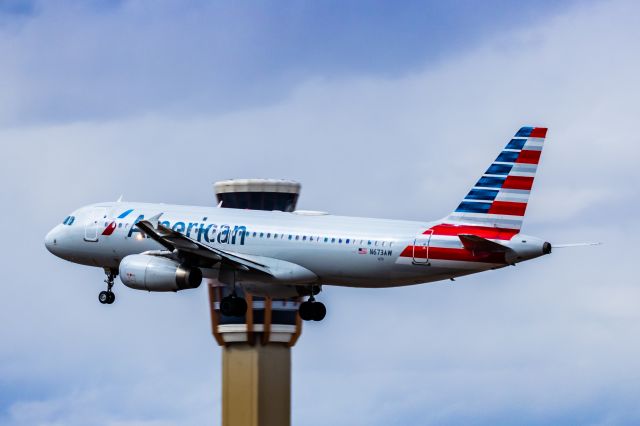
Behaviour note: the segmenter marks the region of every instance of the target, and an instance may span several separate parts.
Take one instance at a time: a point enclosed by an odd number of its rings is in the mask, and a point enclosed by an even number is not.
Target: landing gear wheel
[[[221,300],[220,305],[220,310],[223,315],[228,316],[234,316],[236,317],[245,315],[247,310],[247,304],[244,298],[239,297],[235,296],[226,296]]]
[[[307,321],[321,321],[325,318],[326,314],[326,308],[324,304],[320,302],[313,300],[309,300],[301,304],[299,308],[299,314],[302,320]]]
[[[108,269],[104,269],[107,275],[107,279],[106,277],[105,282],[107,285],[107,290],[99,293],[99,300],[101,304],[113,304],[115,300],[115,295],[112,290],[114,284],[114,280],[118,273]]]
[[[240,297],[236,297],[235,300],[235,312],[236,316],[244,316],[246,313],[248,307],[245,299]]]
[[[326,314],[326,308],[324,304],[320,302],[316,302],[311,304],[312,310],[312,319],[315,321],[321,321],[325,318]]]
[[[313,319],[313,311],[312,302],[302,302],[299,308],[299,314],[301,319],[305,321],[309,321]]]

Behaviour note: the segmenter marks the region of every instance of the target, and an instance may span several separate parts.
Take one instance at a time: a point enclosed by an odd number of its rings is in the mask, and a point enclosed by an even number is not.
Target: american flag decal
[[[358,254],[367,254],[367,250],[364,248],[359,248],[358,250]]]

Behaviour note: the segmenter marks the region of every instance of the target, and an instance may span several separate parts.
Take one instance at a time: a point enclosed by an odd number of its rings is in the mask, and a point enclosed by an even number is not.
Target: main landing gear
[[[114,280],[117,274],[110,270],[107,273],[107,278],[104,280],[107,285],[107,290],[99,292],[99,300],[101,304],[113,304],[115,300],[115,295],[112,290],[114,284]]]
[[[313,293],[306,302],[301,303],[299,310],[299,314],[302,320],[307,321],[321,321],[325,318],[326,314],[326,308],[324,304],[316,301]]]
[[[244,316],[247,310],[247,305],[246,301],[243,297],[239,297],[234,293],[228,296],[222,298],[220,305],[220,310],[223,315],[237,317]]]

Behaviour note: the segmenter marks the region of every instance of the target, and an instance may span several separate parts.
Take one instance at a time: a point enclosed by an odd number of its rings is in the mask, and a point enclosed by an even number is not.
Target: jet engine
[[[196,288],[202,283],[202,271],[196,267],[187,267],[173,260],[162,257],[142,254],[128,255],[120,262],[119,271],[120,278],[124,285],[134,289],[158,292],[174,291]]]

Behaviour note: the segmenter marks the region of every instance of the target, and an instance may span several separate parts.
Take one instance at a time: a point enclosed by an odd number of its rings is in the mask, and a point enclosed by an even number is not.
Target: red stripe
[[[490,214],[513,215],[518,216],[524,216],[527,205],[527,203],[512,202],[498,201],[494,201],[491,206],[488,212]]]
[[[105,229],[102,234],[103,235],[108,236],[112,234],[116,228],[116,224],[115,222],[111,222]]]
[[[540,158],[541,152],[542,151],[526,150],[522,150],[519,155],[516,161],[516,163],[538,164]]]
[[[502,189],[509,189],[530,190],[533,183],[533,177],[512,176],[508,176],[503,184]]]
[[[537,127],[533,129],[529,137],[541,138],[545,138],[548,129],[547,128]]]
[[[424,232],[424,234],[428,234],[433,230],[433,235],[446,236],[456,236],[460,234],[470,234],[479,236],[485,238],[492,239],[509,240],[520,231],[516,229],[465,225],[439,224]]]
[[[456,261],[479,262],[489,263],[506,264],[505,255],[504,253],[483,253],[475,252],[465,249],[434,247],[429,247],[428,254],[429,259],[434,260],[449,260]],[[407,246],[400,255],[400,257],[418,258],[425,259],[427,258],[427,252],[426,247],[416,247],[415,256],[414,254],[414,246]]]

